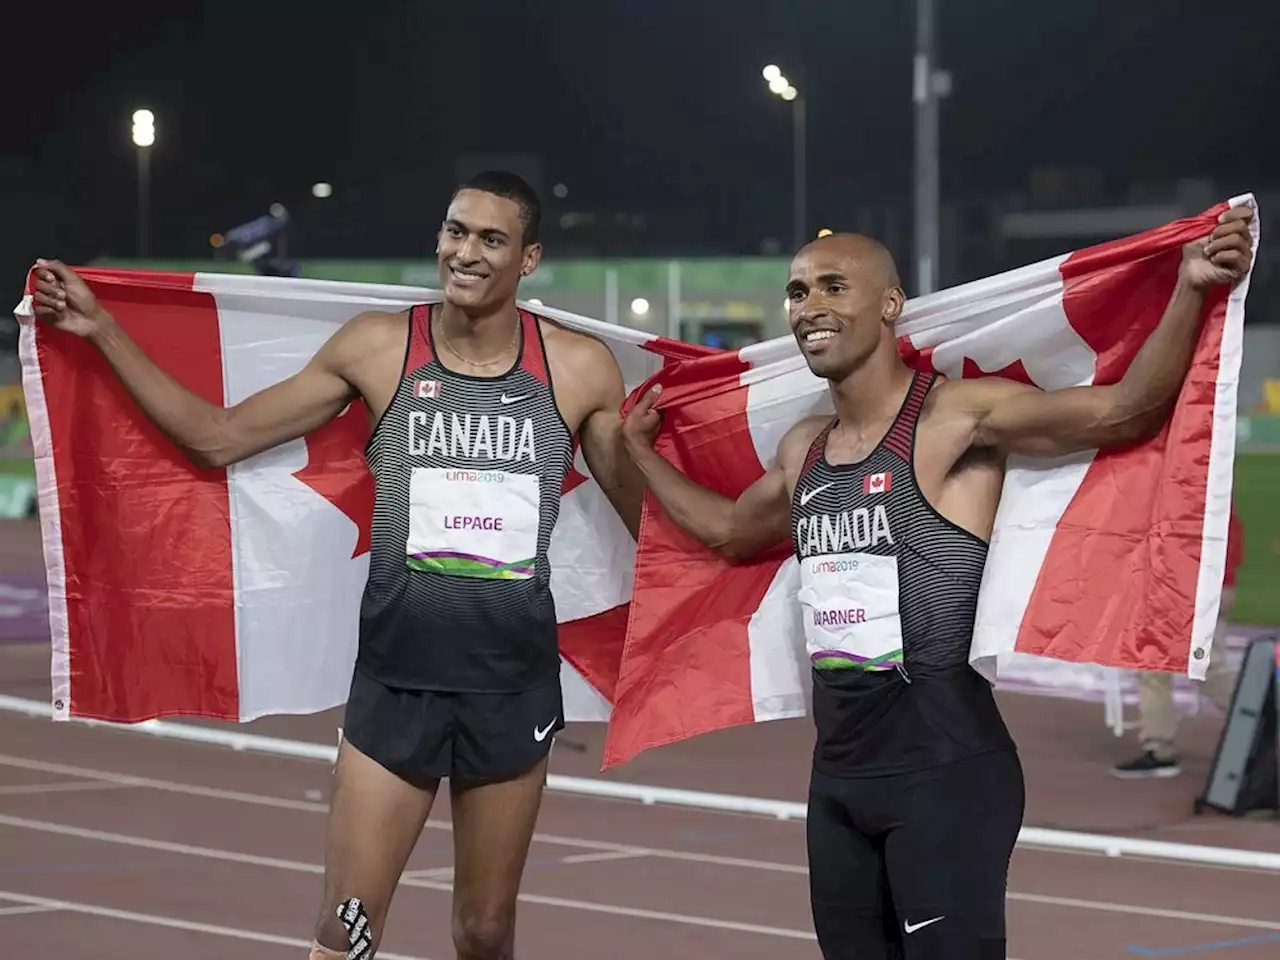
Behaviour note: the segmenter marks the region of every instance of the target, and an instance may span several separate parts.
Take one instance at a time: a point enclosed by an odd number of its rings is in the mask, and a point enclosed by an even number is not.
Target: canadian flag
[[[892,472],[885,472],[881,473],[870,474],[864,477],[863,484],[863,491],[864,495],[883,493],[889,492],[892,488]]]
[[[197,470],[141,412],[95,349],[85,341],[30,322],[29,300],[17,310],[25,390],[32,430],[50,609],[54,716],[130,722],[181,714],[247,722],[263,715],[318,712],[346,702],[356,648],[358,612],[368,567],[373,485],[362,454],[370,426],[363,404],[353,404],[334,421],[310,435],[221,470]],[[244,276],[84,269],[78,271],[118,322],[160,366],[205,400],[229,406],[299,370],[344,320],[367,309],[397,310],[440,299],[438,290]],[[636,546],[577,451],[549,552],[561,637],[566,720],[606,720],[621,659]],[[630,387],[637,385],[667,362],[713,352],[540,307],[540,312],[607,339]],[[439,381],[416,382],[419,396],[438,396]]]
[[[1002,663],[1025,657],[1174,672],[1203,680],[1216,623],[1225,568],[1235,440],[1236,394],[1248,278],[1209,297],[1193,363],[1169,422],[1155,438],[1129,448],[1086,452],[1054,460],[1010,459],[980,595],[970,661],[993,682]],[[644,517],[628,633],[605,750],[605,766],[626,761],[646,749],[730,726],[806,715],[811,675],[798,604],[799,568],[787,542],[749,563],[729,563],[691,539],[650,501]],[[1118,381],[1163,314],[1177,278],[1182,245],[1210,233],[1225,208],[1255,200],[1244,195],[1188,219],[909,301],[897,327],[901,352],[910,365],[956,378],[998,375],[1050,389]],[[787,337],[664,369],[652,379],[663,384],[658,450],[697,482],[734,498],[774,462],[779,440],[799,418],[833,412],[826,383],[811,376],[793,338]],[[1256,261],[1260,216],[1251,221]]]
[[[234,720],[327,709],[346,700],[367,558],[372,487],[362,456],[369,420],[358,404],[312,435],[223,470],[198,471],[147,421],[89,343],[32,323],[24,300],[20,349],[32,435],[49,588],[54,714],[126,721],[185,714]],[[999,661],[1019,655],[1205,676],[1225,568],[1246,279],[1211,296],[1192,365],[1172,416],[1159,435],[1133,447],[1048,460],[1013,459],[1008,465],[975,624],[971,663],[992,679]],[[799,573],[786,541],[752,562],[731,565],[678,529],[651,498],[646,498],[638,548],[577,456],[551,549],[568,720],[609,720],[604,766],[625,761],[645,749],[722,728],[806,714],[810,673],[795,596]],[[1000,375],[1051,389],[1117,381],[1156,325],[1175,285],[1182,244],[1209,233],[1225,203],[1193,218],[909,301],[897,331],[908,363],[955,378]],[[299,369],[343,320],[367,308],[396,309],[440,298],[431,290],[274,278],[91,270],[84,276],[145,351],[188,387],[212,402],[231,404]],[[735,351],[709,351],[544,307],[527,308],[598,336],[613,350],[633,398],[661,381],[659,450],[698,483],[735,497],[773,462],[780,437],[801,417],[833,411],[825,382],[813,377],[789,335]],[[1256,259],[1260,219],[1251,221]]]

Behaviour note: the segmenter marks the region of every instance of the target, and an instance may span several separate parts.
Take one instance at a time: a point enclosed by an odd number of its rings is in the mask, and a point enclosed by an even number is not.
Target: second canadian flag
[[[892,472],[886,472],[871,474],[864,477],[863,486],[863,494],[866,495],[876,493],[885,493],[890,491],[892,487]]]

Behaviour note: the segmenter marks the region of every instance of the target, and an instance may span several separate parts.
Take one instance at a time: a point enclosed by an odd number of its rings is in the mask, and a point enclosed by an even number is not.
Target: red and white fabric
[[[243,721],[270,714],[318,712],[345,701],[365,572],[372,487],[361,455],[369,425],[358,405],[310,436],[222,470],[198,471],[147,421],[90,344],[31,322],[24,299],[20,348],[33,439],[50,598],[54,714],[131,722],[159,716],[193,715]],[[1155,438],[1128,449],[1009,464],[978,612],[971,662],[992,678],[1000,661],[1024,655],[1203,676],[1224,576],[1246,279],[1210,298],[1192,369],[1168,426]],[[734,725],[802,715],[807,711],[808,667],[795,601],[796,569],[787,544],[748,564],[730,564],[681,533],[648,497],[638,550],[578,455],[551,548],[566,686],[566,720],[609,720],[605,766],[624,761],[647,748]],[[1050,389],[1117,380],[1156,324],[1174,286],[1182,244],[1208,232],[1227,205],[1255,202],[1247,195],[1175,223],[909,301],[899,328],[907,362],[955,377],[999,374]],[[343,320],[367,308],[394,309],[439,299],[439,292],[417,288],[231,275],[88,270],[82,274],[144,350],[180,381],[213,403],[232,404],[298,370]],[[831,410],[825,383],[812,376],[789,335],[735,351],[712,351],[541,306],[531,309],[601,338],[615,352],[630,390],[662,381],[660,449],[697,481],[734,496],[772,463],[780,437],[799,417]]]

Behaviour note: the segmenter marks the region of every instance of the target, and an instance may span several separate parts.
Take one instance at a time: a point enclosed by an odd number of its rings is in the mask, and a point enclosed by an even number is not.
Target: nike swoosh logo
[[[514,397],[509,397],[504,392],[499,401],[504,405],[515,403],[527,399],[527,395],[522,395]]]
[[[535,727],[533,736],[536,742],[542,742],[546,737],[554,726],[555,724],[555,719],[545,727],[547,728],[539,729]]]
[[[800,506],[804,506],[815,496],[832,485],[832,483],[827,483],[816,488],[802,493],[799,499]]]
[[[941,916],[913,925],[909,922],[904,920],[904,929],[905,933],[909,934],[913,933],[922,928],[931,925],[945,918]]]

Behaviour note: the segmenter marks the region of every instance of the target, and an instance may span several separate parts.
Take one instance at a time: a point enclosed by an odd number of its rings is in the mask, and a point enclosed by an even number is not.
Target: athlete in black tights
[[[782,438],[776,465],[734,501],[695,484],[652,450],[659,420],[653,392],[642,398],[623,424],[628,449],[670,517],[686,531],[730,558],[745,558],[790,538],[801,571],[800,602],[813,672],[813,714],[817,732],[809,797],[808,838],[813,919],[826,960],[891,958],[1004,960],[1007,865],[1023,818],[1024,786],[1017,754],[988,683],[967,664],[973,622],[1007,454],[1052,455],[1134,441],[1158,432],[1189,367],[1207,290],[1243,277],[1250,263],[1249,208],[1225,213],[1210,237],[1185,248],[1177,287],[1160,322],[1118,384],[1048,392],[995,377],[954,382],[907,368],[897,349],[893,328],[905,299],[891,255],[879,242],[856,235],[830,235],[805,246],[792,261],[789,284],[790,324],[812,373],[829,380],[836,416],[801,420]]]

